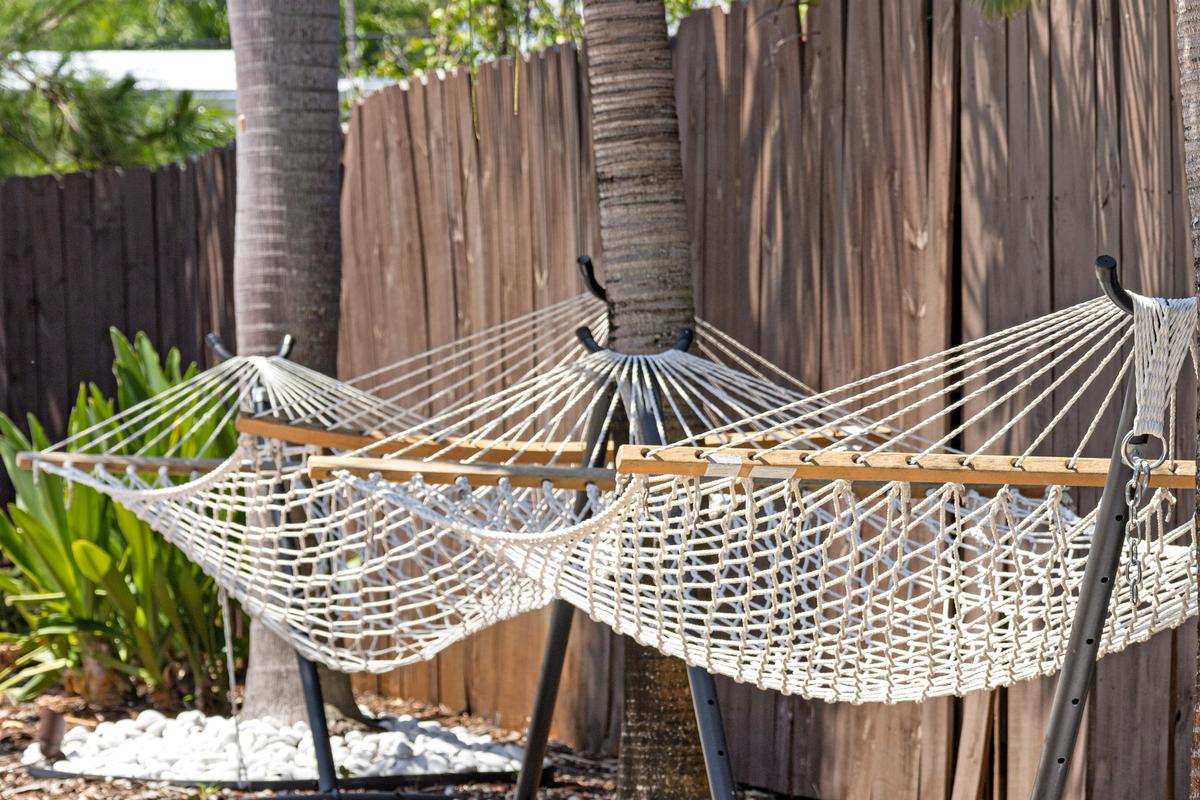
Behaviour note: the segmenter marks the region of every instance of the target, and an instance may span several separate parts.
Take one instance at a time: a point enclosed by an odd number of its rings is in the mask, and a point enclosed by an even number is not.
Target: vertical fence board
[[[182,244],[173,233],[181,224],[181,208],[179,202],[181,191],[181,171],[177,165],[170,165],[153,173],[154,201],[153,223],[154,237],[154,279],[157,289],[158,305],[156,309],[157,341],[165,344],[178,342],[179,332],[175,324],[178,318],[180,276],[173,271],[183,260]]]
[[[343,147],[343,178],[341,191],[342,273],[343,292],[339,320],[338,370],[341,377],[365,374],[373,361],[373,338],[371,331],[370,306],[363,307],[376,293],[368,292],[364,298],[360,294],[369,274],[365,216],[367,203],[364,186],[368,180],[365,149],[367,103],[353,104],[349,131]]]
[[[113,355],[109,334],[109,327],[123,327],[126,316],[124,283],[122,272],[123,264],[121,174],[114,170],[101,170],[96,173],[92,182],[93,223],[92,246],[93,294],[89,301],[93,305],[98,326],[88,367],[90,372],[88,379],[94,381],[107,393],[115,392],[115,381],[110,370],[104,368]],[[213,230],[220,229],[218,225],[212,225]]]
[[[10,337],[6,325],[13,316],[15,305],[12,300],[12,276],[21,267],[17,243],[20,219],[23,215],[16,181],[11,181],[4,185],[4,191],[0,191],[0,257],[5,268],[0,270],[0,321],[0,409],[12,415],[10,400],[10,373],[16,354],[10,350]],[[6,478],[0,485],[0,493],[7,499],[11,490]]]
[[[62,223],[61,228],[65,299],[70,321],[64,332],[67,370],[65,384],[73,390],[81,383],[101,376],[95,376],[97,342],[106,340],[102,305],[97,302],[101,282],[93,265],[93,232],[95,225],[93,210],[93,177],[83,173],[74,173],[62,177]],[[59,403],[69,404],[74,397],[61,397]]]
[[[819,226],[821,209],[812,187],[819,186],[820,137],[807,126],[812,76],[806,76],[800,19],[793,3],[781,0],[770,4],[768,45],[766,53],[775,74],[775,90],[765,114],[770,126],[769,143],[763,147],[773,154],[773,166],[764,180],[763,203],[768,207],[768,235],[774,239],[773,254],[763,274],[763,314],[759,321],[760,352],[796,376],[815,385],[819,379],[822,333],[810,321],[821,303]]]
[[[545,240],[545,261],[539,280],[538,304],[560,301],[579,292],[579,282],[573,267],[575,259],[580,254],[575,225],[565,226],[561,222],[564,218],[573,221],[580,216],[575,187],[578,179],[579,167],[574,122],[577,118],[576,109],[564,104],[564,82],[574,82],[573,70],[563,58],[563,48],[557,47],[543,55],[543,83],[539,92],[545,104],[541,110],[542,145],[547,161],[541,175],[541,213],[546,222],[542,229]]]
[[[122,205],[124,280],[126,306],[124,329],[130,336],[139,331],[143,331],[159,342],[159,328],[155,247],[155,223],[153,195],[153,174],[144,168],[132,168],[125,173],[122,185]]]
[[[0,279],[3,283],[4,320],[0,320],[5,332],[7,412],[21,424],[26,413],[38,411],[38,361],[36,331],[32,323],[36,305],[32,244],[31,205],[31,179],[17,178],[5,182],[5,268],[0,271]]]
[[[57,179],[51,175],[31,179],[29,212],[36,303],[33,321],[36,329],[38,382],[38,401],[36,409],[39,417],[51,431],[65,430],[66,406],[70,402],[68,353],[66,348],[68,327],[66,285],[61,234],[61,190]]]
[[[174,344],[180,348],[185,361],[193,360],[200,361],[204,358],[203,332],[200,315],[194,312],[201,304],[198,245],[194,232],[197,228],[196,187],[197,173],[190,164],[185,163],[180,167],[177,201],[179,207],[177,228],[171,233],[179,240],[178,258],[172,269],[164,270],[160,267],[160,282],[166,275],[166,280],[175,283],[176,309],[176,341],[162,344]]]

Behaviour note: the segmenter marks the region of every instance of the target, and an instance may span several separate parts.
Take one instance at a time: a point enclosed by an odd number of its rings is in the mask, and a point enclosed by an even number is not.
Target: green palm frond
[[[1038,0],[977,0],[977,4],[984,13],[995,18],[1009,18],[1028,10],[1038,4]]]

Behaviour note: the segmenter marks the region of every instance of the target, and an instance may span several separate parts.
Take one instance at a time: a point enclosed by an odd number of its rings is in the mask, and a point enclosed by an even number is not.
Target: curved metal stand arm
[[[593,263],[589,256],[585,255],[580,255],[576,262],[582,279],[588,291],[595,297],[603,302],[607,303],[608,298],[605,288],[601,286],[596,277]]]
[[[235,357],[234,353],[227,349],[219,335],[214,332],[211,332],[206,335],[205,340],[208,346],[219,359],[224,360],[228,360]]]
[[[1097,258],[1095,265],[1095,271],[1103,293],[1116,305],[1129,315],[1133,315],[1133,301],[1128,291],[1121,285],[1117,271],[1118,267],[1116,259],[1107,255],[1102,255]]]
[[[1110,468],[1097,511],[1091,543],[1064,661],[1059,675],[1031,800],[1061,800],[1070,772],[1071,761],[1082,724],[1112,594],[1115,586],[1121,550],[1124,543],[1127,508],[1124,503],[1124,490],[1134,472],[1123,457],[1125,437],[1132,427],[1136,409],[1135,385],[1131,380],[1125,388],[1121,413],[1116,425]],[[1101,256],[1096,263],[1096,274],[1104,294],[1127,314],[1133,314],[1133,300],[1119,282],[1116,260],[1109,256]],[[1146,437],[1140,435],[1130,442],[1136,446],[1145,444]]]

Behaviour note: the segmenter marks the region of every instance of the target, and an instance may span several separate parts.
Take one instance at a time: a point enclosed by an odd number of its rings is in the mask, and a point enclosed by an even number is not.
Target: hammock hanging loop
[[[1182,365],[1192,347],[1196,330],[1196,298],[1166,298],[1146,297],[1130,292],[1134,311],[1134,375],[1136,383],[1136,414],[1130,435],[1151,435],[1162,441],[1165,459],[1167,414]]]
[[[1144,468],[1147,481],[1151,471],[1160,467],[1166,462],[1168,447],[1166,440],[1161,435],[1150,433],[1138,433],[1132,430],[1124,436],[1121,445],[1121,456],[1125,464],[1134,469],[1137,475]],[[1158,439],[1160,444],[1158,455],[1152,460],[1144,457],[1143,450],[1149,438]]]

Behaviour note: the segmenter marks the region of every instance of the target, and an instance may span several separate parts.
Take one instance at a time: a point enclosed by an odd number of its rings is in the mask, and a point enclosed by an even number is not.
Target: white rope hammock
[[[1139,515],[1140,585],[1136,603],[1126,582],[1115,594],[1101,652],[1113,652],[1195,614],[1194,544],[1189,515],[1176,510],[1175,490],[1192,485],[1193,471],[1175,455],[1174,387],[1196,318],[1193,301],[1139,300],[1135,324],[1104,299],[1086,303],[814,396],[707,325],[698,325],[697,357],[678,350],[653,355],[585,354],[565,336],[569,322],[513,323],[546,335],[510,336],[505,328],[346,387],[275,359],[244,359],[213,369],[179,394],[202,399],[226,395],[222,413],[254,396],[267,418],[242,425],[278,426],[274,441],[243,433],[234,457],[193,478],[172,477],[173,463],[148,477],[139,463],[115,474],[69,453],[208,458],[189,427],[184,445],[158,452],[139,445],[163,429],[180,433],[183,404],[154,398],[115,427],[82,432],[35,459],[39,469],[105,490],[165,534],[248,608],[310,657],[339,669],[377,671],[422,659],[476,630],[559,596],[639,642],[736,680],[807,697],[852,702],[913,700],[998,686],[1052,672],[1061,664],[1093,523],[1091,487],[1103,482],[1111,416],[1121,377],[1137,373],[1141,432],[1161,436],[1167,451]],[[598,468],[613,460],[604,439],[624,440],[617,476]],[[579,316],[584,301],[558,309]],[[588,451],[589,426],[602,444]]]
[[[343,384],[280,358],[234,358],[117,416],[25,459],[41,473],[96,488],[134,511],[199,565],[251,614],[290,640],[302,654],[344,671],[381,671],[428,658],[479,629],[548,603],[553,592],[452,528],[437,527],[375,497],[356,497],[338,480],[313,480],[306,465],[311,456],[403,440],[409,453],[432,458],[459,457],[479,471],[496,465],[529,463],[540,472],[525,490],[510,491],[522,476],[504,474],[502,486],[445,485],[436,490],[443,500],[486,508],[498,524],[541,530],[566,525],[600,507],[611,495],[592,491],[590,502],[577,506],[572,488],[586,486],[578,466],[585,455],[577,413],[595,399],[596,375],[547,401],[560,404],[552,418],[505,420],[505,404],[541,411],[536,385],[559,386],[564,375],[575,375],[582,350],[572,330],[581,320],[603,334],[603,310],[596,301],[581,297]],[[750,382],[712,405],[721,422],[800,398],[800,387],[782,388],[766,379],[791,380],[703,322],[696,347],[709,356],[758,375],[721,367],[735,382]],[[487,420],[472,437],[427,436],[436,425],[419,421],[440,406],[442,418]],[[235,422],[241,432],[234,453],[222,459],[217,445]],[[572,468],[553,486],[543,486],[543,477],[566,464]],[[764,392],[756,404],[741,402],[760,386]],[[600,483],[612,488],[613,473],[601,471]],[[466,403],[467,392],[481,393],[487,400]],[[377,432],[404,430],[390,439]]]

